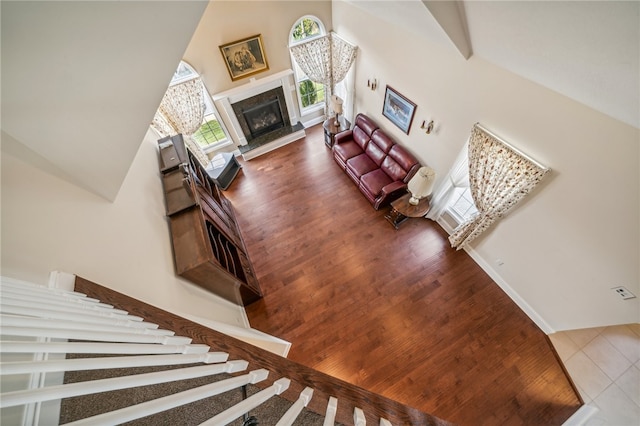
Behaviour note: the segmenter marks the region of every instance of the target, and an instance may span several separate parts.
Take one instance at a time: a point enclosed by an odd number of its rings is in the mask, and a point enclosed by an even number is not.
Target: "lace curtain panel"
[[[204,117],[205,106],[204,101],[203,85],[200,78],[195,78],[169,87],[166,92],[157,111],[152,124],[156,130],[165,135],[181,133],[186,146],[204,167],[208,166],[209,160],[207,155],[193,139],[192,135],[199,129],[202,124]]]
[[[321,37],[290,47],[290,51],[301,70],[314,82],[324,84],[330,87],[332,78],[331,71],[331,44],[330,35],[326,35]]]
[[[355,60],[357,51],[357,46],[352,45],[338,36],[337,34],[331,33],[332,79],[332,94],[335,89],[335,84],[339,83],[346,77],[347,73]]]
[[[344,40],[334,33],[330,34],[305,42],[290,47],[290,51],[296,62],[301,69],[311,81],[325,85],[326,89],[325,98],[325,105],[328,105],[328,101],[335,90],[335,85],[344,79],[355,59],[358,46],[354,46]]]
[[[534,189],[536,186],[550,170],[538,164],[501,141],[477,124],[473,127],[469,143],[468,153],[469,171],[469,184],[474,202],[479,212],[475,217],[457,227],[449,239],[452,247],[460,249],[480,235]]]

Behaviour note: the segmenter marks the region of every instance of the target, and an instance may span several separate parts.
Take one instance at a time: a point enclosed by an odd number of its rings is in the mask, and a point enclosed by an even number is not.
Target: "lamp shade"
[[[414,205],[418,203],[420,199],[431,195],[434,186],[436,174],[432,168],[423,165],[411,179],[408,184],[408,189],[412,196],[409,202]]]
[[[343,100],[339,97],[336,95],[332,95],[330,99],[331,105],[332,108],[335,113],[338,114],[342,113],[343,109],[342,110],[343,104]]]

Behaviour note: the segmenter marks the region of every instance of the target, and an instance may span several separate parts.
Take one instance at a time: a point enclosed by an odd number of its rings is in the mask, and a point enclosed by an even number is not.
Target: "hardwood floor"
[[[232,201],[265,298],[246,307],[252,327],[292,342],[289,359],[445,419],[463,425],[560,425],[582,405],[543,333],[465,252],[452,249],[442,228],[431,220],[411,219],[396,230],[383,218],[387,208],[376,211],[337,164],[324,144],[321,125],[308,129],[306,138],[249,161],[240,161],[243,168],[225,195]]]

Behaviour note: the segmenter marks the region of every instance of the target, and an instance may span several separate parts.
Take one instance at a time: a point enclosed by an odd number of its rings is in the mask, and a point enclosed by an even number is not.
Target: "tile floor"
[[[549,336],[555,348],[585,403],[596,407],[600,410],[585,424],[589,426],[640,426],[640,324],[623,325],[558,332]]]

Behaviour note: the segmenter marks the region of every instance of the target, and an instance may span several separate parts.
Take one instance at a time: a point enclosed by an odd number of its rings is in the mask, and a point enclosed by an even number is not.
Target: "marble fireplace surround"
[[[214,95],[212,97],[228,128],[231,137],[237,145],[245,161],[253,158],[305,137],[305,132],[297,113],[297,109],[293,101],[295,94],[295,86],[291,85],[293,71],[289,69],[260,79],[251,79],[248,83]],[[271,91],[278,92],[283,96],[286,107],[282,106],[282,113],[287,115],[284,119],[286,126],[253,139],[250,134],[246,135],[232,105]]]

